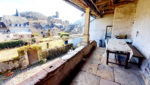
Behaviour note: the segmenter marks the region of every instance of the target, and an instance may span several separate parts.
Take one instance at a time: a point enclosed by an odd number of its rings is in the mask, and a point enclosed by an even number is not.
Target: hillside
[[[23,17],[11,16],[5,15],[3,16],[1,21],[5,23],[8,28],[9,24],[23,24],[29,21],[25,18]]]
[[[29,11],[25,12],[21,12],[20,14],[22,17],[26,17],[27,19],[40,20],[47,20],[47,16],[43,15],[43,14],[36,12]]]

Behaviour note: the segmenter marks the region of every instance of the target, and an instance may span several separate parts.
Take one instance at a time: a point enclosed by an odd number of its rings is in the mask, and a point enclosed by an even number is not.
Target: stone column
[[[84,31],[83,40],[83,44],[89,44],[90,43],[89,38],[89,33],[90,19],[90,8],[86,8],[85,19]]]

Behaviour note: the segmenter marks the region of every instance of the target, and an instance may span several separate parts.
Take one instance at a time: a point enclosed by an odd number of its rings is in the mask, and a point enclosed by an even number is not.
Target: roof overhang
[[[113,14],[114,12],[115,7],[126,4],[130,3],[134,3],[138,0],[63,0],[65,1],[72,5],[78,9],[84,12],[85,12],[86,7],[87,8],[90,8],[91,10],[91,15],[97,17],[103,17],[103,15],[109,14]]]

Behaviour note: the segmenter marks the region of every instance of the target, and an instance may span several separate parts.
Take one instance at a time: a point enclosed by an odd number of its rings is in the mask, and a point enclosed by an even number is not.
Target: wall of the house
[[[148,58],[150,58],[150,8],[149,10],[150,6],[150,0],[146,0],[142,1],[144,0],[139,0],[137,4],[136,14],[136,18],[133,26],[132,34],[133,44],[137,46],[135,47],[138,47],[143,54]]]
[[[131,33],[134,20],[135,13],[136,7],[137,6],[133,3],[129,3],[131,4],[122,5],[115,8],[114,16],[113,23],[113,36],[121,34],[127,34],[129,38],[131,37]]]
[[[100,40],[105,38],[106,26],[108,25],[112,25],[113,23],[113,14],[109,15],[105,15],[103,18],[99,18],[94,20],[90,22],[90,31],[89,29],[90,37],[90,41],[95,40],[97,43],[98,45],[99,41]]]
[[[139,0],[137,4],[136,12],[135,17],[135,21],[133,26],[132,33],[133,44],[144,54],[147,59],[149,58],[150,59],[150,9],[149,10],[150,6],[150,0]],[[143,62],[142,69],[143,72],[145,76],[145,80],[144,78],[146,85],[149,85],[150,85],[150,76],[147,75],[150,75],[150,73],[148,72],[149,71],[144,69],[149,69],[150,71],[150,67],[149,68],[148,63],[150,66],[150,61],[149,59],[149,61],[147,61]],[[148,83],[149,81],[149,84]]]

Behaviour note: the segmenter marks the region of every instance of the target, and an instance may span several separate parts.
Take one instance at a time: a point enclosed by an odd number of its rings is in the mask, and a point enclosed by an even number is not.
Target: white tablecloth
[[[125,53],[129,52],[130,54],[130,58],[129,58],[130,60],[133,54],[132,50],[127,44],[125,40],[119,39],[110,39],[107,45],[106,44],[106,49],[111,51],[115,51],[113,52],[118,51],[125,52]]]

